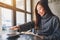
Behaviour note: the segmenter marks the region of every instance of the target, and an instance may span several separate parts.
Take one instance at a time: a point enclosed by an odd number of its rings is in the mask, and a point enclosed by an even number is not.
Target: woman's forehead
[[[38,4],[37,7],[38,8],[43,8],[43,6]]]

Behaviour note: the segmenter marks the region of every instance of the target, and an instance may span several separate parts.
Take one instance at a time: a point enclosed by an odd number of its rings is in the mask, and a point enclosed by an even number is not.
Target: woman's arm
[[[28,22],[28,23],[20,25],[20,31],[26,31],[30,29],[34,28],[34,24],[35,26],[34,22]]]
[[[30,29],[34,28],[35,24],[33,21],[32,22],[28,22],[28,23],[16,26],[11,27],[10,30],[15,30],[22,31],[26,31]]]

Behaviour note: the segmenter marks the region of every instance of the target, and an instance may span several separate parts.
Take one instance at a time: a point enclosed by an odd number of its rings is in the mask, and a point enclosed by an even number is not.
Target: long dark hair
[[[43,1],[38,1],[35,8],[36,20],[36,21],[35,25],[38,26],[39,26],[39,25],[41,21],[41,16],[38,14],[37,7],[38,4],[44,7],[44,8],[47,14],[48,12],[49,15],[53,15],[48,5],[48,0],[45,2],[42,0]]]

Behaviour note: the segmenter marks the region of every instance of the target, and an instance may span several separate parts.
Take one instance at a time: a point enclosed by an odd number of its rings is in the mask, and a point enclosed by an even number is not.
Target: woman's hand
[[[44,38],[44,36],[38,36],[43,40]]]
[[[9,29],[12,30],[19,30],[21,28],[18,26],[13,26]]]

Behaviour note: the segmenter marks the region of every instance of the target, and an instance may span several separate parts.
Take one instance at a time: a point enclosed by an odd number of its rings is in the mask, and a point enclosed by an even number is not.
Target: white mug
[[[17,31],[15,30],[11,30],[9,27],[7,30],[7,34],[16,34]]]

